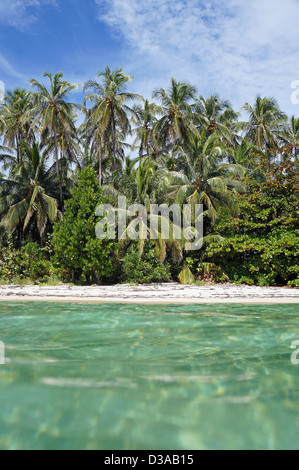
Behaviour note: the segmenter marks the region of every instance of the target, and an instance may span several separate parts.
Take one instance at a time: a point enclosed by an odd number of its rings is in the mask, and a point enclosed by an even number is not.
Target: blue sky
[[[207,95],[214,92],[231,101],[238,110],[245,101],[253,101],[257,94],[276,97],[284,111],[299,116],[299,106],[291,103],[291,83],[299,79],[299,59],[298,34],[299,0],[225,0],[108,0],[0,0],[0,81],[4,82],[7,90],[17,86],[27,86],[30,78],[41,79],[44,71],[62,71],[68,80],[81,84],[93,77],[108,64],[111,68],[123,67],[126,73],[136,75],[131,89],[150,98],[153,88],[168,86],[171,77],[188,80],[196,85],[200,94]]]

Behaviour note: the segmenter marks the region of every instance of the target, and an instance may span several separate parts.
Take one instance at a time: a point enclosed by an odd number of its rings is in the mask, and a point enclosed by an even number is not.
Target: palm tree
[[[94,167],[98,165],[98,171],[99,185],[102,186],[103,172],[102,170],[105,151],[103,139],[103,133],[101,127],[94,123],[94,120],[92,114],[92,110],[85,109],[85,116],[86,114],[85,122],[81,126],[79,132],[80,132],[81,140],[84,144],[85,152],[84,160],[87,165],[91,165]]]
[[[131,128],[129,118],[134,112],[126,103],[141,98],[140,96],[126,91],[127,85],[134,77],[124,74],[122,69],[111,71],[107,65],[105,71],[99,72],[98,76],[101,81],[89,80],[84,87],[85,91],[90,90],[94,92],[86,96],[84,102],[85,106],[88,101],[93,104],[91,112],[87,114],[87,120],[89,127],[97,128],[101,135],[102,140],[105,141],[105,133],[111,136],[112,145],[109,151],[113,160],[113,170],[116,170],[117,148],[117,126],[125,137],[130,132]],[[104,142],[104,146],[107,146],[107,142]]]
[[[151,204],[160,204],[165,201],[169,180],[169,172],[165,169],[158,168],[157,164],[148,157],[142,158],[139,157],[133,160],[127,159],[126,164],[124,169],[117,171],[114,175],[114,184],[110,186],[103,186],[104,193],[116,199],[120,196],[125,196],[130,204],[140,204],[146,208],[147,214],[147,224],[144,220],[143,215],[138,212],[126,214],[134,218],[128,225],[121,237],[125,239],[123,245],[127,244],[128,235],[138,224],[143,237],[138,238],[140,256],[142,255],[146,241],[151,238],[156,246],[157,252],[161,262],[165,260],[167,252],[167,246],[171,251],[173,258],[180,262],[182,259],[182,249],[180,243],[172,237],[173,229],[173,224],[170,222],[170,238],[167,239],[165,235],[162,231],[163,223],[162,225],[163,215],[158,215],[149,217]],[[153,219],[157,222],[155,226],[150,223]],[[137,168],[134,167],[139,162]]]
[[[242,167],[248,166],[252,154],[257,153],[261,154],[261,152],[252,144],[244,139],[239,145],[234,148],[229,149],[229,160],[233,163],[240,165],[244,166]]]
[[[122,167],[122,164],[125,159],[125,155],[124,150],[132,147],[126,142],[124,142],[124,136],[120,131],[120,129],[116,129],[115,155],[116,154],[114,163],[112,156],[112,147],[111,136],[108,129],[104,131],[97,125],[94,124],[93,119],[87,118],[84,123],[80,127],[79,131],[81,138],[81,142],[84,148],[83,166],[91,166],[98,173],[99,179],[99,185],[102,186],[104,180],[111,176],[111,168],[114,172],[114,167],[118,169]],[[91,110],[85,110],[86,114],[91,113]]]
[[[280,110],[276,101],[274,98],[262,98],[258,95],[253,107],[248,103],[242,108],[249,114],[249,122],[244,123],[240,123],[240,128],[245,131],[245,139],[251,141],[257,146],[259,150],[271,149],[272,147],[277,148],[277,140],[275,135],[275,131],[279,131],[286,119],[286,115]]]
[[[242,166],[247,175],[254,179],[260,183],[264,181],[266,176],[265,172],[260,163],[262,159],[266,158],[266,154],[257,148],[256,146],[244,139],[238,146],[230,148],[226,150],[228,156],[229,162],[237,165]]]
[[[59,157],[58,153],[59,151],[58,134],[64,135],[67,141],[75,131],[74,120],[74,109],[79,107],[68,101],[71,92],[78,87],[73,85],[63,79],[63,73],[56,73],[53,78],[52,73],[45,73],[44,77],[49,79],[50,83],[49,89],[44,85],[33,79],[31,81],[31,86],[37,90],[32,96],[32,107],[29,112],[34,118],[33,126],[37,125],[41,135],[47,130],[53,141],[54,155],[55,157],[57,178],[59,186],[59,193],[61,209],[63,210],[63,195]]]
[[[168,90],[162,89],[156,90],[152,96],[161,103],[163,116],[156,124],[154,128],[154,132],[158,138],[163,143],[171,142],[175,145],[179,141],[181,141],[186,138],[191,131],[196,133],[196,129],[192,122],[191,115],[192,111],[191,102],[195,99],[196,91],[195,87],[186,82],[179,82],[172,78],[171,86]]]
[[[178,172],[171,172],[173,181],[169,196],[179,204],[186,202],[190,203],[194,208],[196,204],[203,204],[211,220],[215,221],[217,217],[220,207],[227,207],[231,210],[236,213],[238,209],[235,197],[238,191],[245,191],[244,187],[237,178],[244,175],[244,169],[241,165],[223,163],[223,148],[217,134],[212,134],[207,140],[204,133],[200,136],[196,135],[189,135],[189,139],[185,146],[180,149],[180,153],[178,161]]]
[[[283,148],[283,153],[290,153],[297,158],[299,154],[299,118],[295,118],[293,115],[289,123],[285,124],[282,131],[278,133],[278,139],[282,142]]]
[[[112,180],[112,185],[105,185],[103,188],[104,191],[109,193],[114,196],[118,194],[125,195],[130,203],[142,204],[146,206],[150,204],[159,203],[163,202],[166,194],[167,183],[168,181],[167,177],[169,173],[167,169],[163,168],[159,168],[158,164],[149,157],[142,158],[138,157],[132,160],[128,157],[125,161],[125,166],[114,173]]]
[[[154,103],[151,103],[147,100],[143,100],[143,105],[137,105],[133,107],[134,113],[132,118],[132,122],[137,126],[133,130],[134,133],[136,133],[136,137],[135,141],[133,145],[135,145],[139,142],[140,143],[139,152],[140,157],[144,156],[144,151],[148,156],[150,153],[150,149],[152,148],[153,138],[153,128],[157,121],[157,115],[161,114],[162,108],[158,106]]]
[[[21,226],[24,233],[30,222],[35,221],[40,237],[42,237],[48,223],[53,224],[57,218],[58,214],[57,202],[54,196],[55,186],[55,172],[52,167],[48,170],[45,165],[47,155],[45,151],[41,156],[39,146],[35,142],[31,149],[27,143],[22,143],[24,157],[22,163],[15,161],[15,165],[12,167],[8,178],[1,178],[0,195],[0,215],[2,219],[7,225],[11,233]]]
[[[20,164],[22,161],[22,142],[28,141],[33,139],[33,131],[30,126],[30,120],[28,117],[28,111],[30,104],[31,93],[26,91],[25,89],[16,89],[12,92],[9,92],[5,95],[3,104],[0,107],[0,129],[4,139],[4,144],[12,148],[16,149],[17,156],[17,160]]]
[[[77,170],[80,170],[82,166],[83,153],[82,151],[80,139],[77,130],[74,126],[70,131],[70,133],[65,133],[63,128],[58,129],[57,136],[57,143],[60,155],[59,160],[60,166],[67,164],[69,169],[73,163],[75,165]],[[47,149],[49,154],[54,152],[55,146],[55,142],[51,136],[49,128],[45,128],[45,129],[41,136],[41,144],[43,148]],[[75,114],[72,120],[75,123]]]
[[[216,132],[229,143],[236,142],[237,138],[235,132],[237,121],[239,114],[233,110],[229,101],[221,100],[217,95],[213,95],[207,99],[201,96],[196,102],[196,117],[198,121],[200,131],[205,131],[208,136]]]

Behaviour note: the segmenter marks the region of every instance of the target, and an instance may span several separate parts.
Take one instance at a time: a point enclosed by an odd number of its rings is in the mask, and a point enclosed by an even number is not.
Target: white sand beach
[[[0,301],[21,302],[37,301],[42,302],[58,302],[105,303],[119,303],[186,304],[229,303],[252,304],[299,304],[299,289],[272,287],[265,287],[230,285],[185,286],[174,284],[166,284],[139,286],[124,285],[87,287],[62,285],[53,287],[27,286],[17,286],[13,285],[0,287]]]

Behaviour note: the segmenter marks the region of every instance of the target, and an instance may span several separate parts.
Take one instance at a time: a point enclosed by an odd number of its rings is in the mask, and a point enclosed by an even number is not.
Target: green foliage
[[[220,267],[230,281],[238,283],[255,284],[262,286],[277,284],[296,286],[299,270],[299,225],[298,174],[287,161],[277,169],[270,165],[268,172],[267,180],[261,185],[252,184],[252,192],[239,198],[241,212],[239,218],[232,218],[224,211],[218,222],[217,229],[226,238],[223,242],[209,245],[206,251],[206,259]],[[221,275],[217,275],[215,279],[220,280]]]
[[[46,230],[49,221],[52,225],[58,216],[57,202],[53,196],[53,187],[55,187],[55,182],[45,166],[45,152],[41,155],[39,146],[34,143],[31,149],[28,144],[24,143],[21,146],[23,153],[24,153],[22,163],[18,164],[12,159],[11,165],[12,165],[8,179],[0,180],[0,217],[8,226],[11,233],[17,230],[24,232],[30,227],[32,233],[36,231],[41,238]]]
[[[9,283],[13,282],[18,284],[27,283],[29,279],[34,282],[38,281],[43,282],[47,282],[57,275],[54,267],[49,258],[49,254],[46,248],[42,248],[36,243],[28,243],[20,249],[14,249],[12,242],[10,241],[6,247],[2,247],[0,255],[0,279]]]
[[[161,263],[158,257],[156,249],[152,243],[147,243],[141,258],[138,252],[138,248],[135,246],[130,247],[122,262],[122,278],[123,282],[141,284],[154,283],[169,282],[171,279],[170,269],[168,265]]]
[[[298,241],[299,237],[299,119],[293,117],[288,120],[273,98],[258,97],[253,104],[246,104],[244,108],[248,115],[248,122],[239,122],[240,115],[233,110],[229,102],[215,95],[208,97],[199,96],[195,87],[187,82],[179,82],[173,78],[169,87],[156,90],[152,104],[126,89],[132,78],[119,69],[113,70],[108,67],[98,74],[98,81],[88,80],[85,86],[84,106],[70,102],[71,94],[76,86],[64,80],[62,73],[45,73],[43,83],[31,79],[32,91],[16,90],[6,94],[0,108],[0,282],[39,282],[54,285],[61,280],[79,283],[130,282],[159,282],[174,279],[186,283],[217,281],[264,285],[280,284],[297,287],[299,283]],[[165,239],[162,228],[163,216],[158,216],[160,228],[154,234],[150,224],[142,224],[143,231],[156,242],[143,242],[127,244],[97,239],[95,234],[96,218],[95,211],[98,204],[115,201],[122,193],[130,204],[143,203],[149,215],[151,204],[204,204],[203,249],[187,253],[185,240]],[[138,210],[128,228],[133,228],[140,217]],[[78,110],[84,113],[84,122],[78,127]],[[135,138],[132,147],[128,143],[128,136]]]
[[[118,244],[110,240],[97,240],[95,232],[95,228],[98,221],[95,215],[96,208],[100,204],[109,202],[106,197],[102,196],[101,191],[94,172],[89,166],[79,173],[77,180],[77,184],[67,205],[63,220],[55,225],[52,245],[55,253],[54,258],[55,265],[61,269],[61,275],[63,279],[85,283],[96,283],[113,280],[114,273],[117,272],[117,260],[116,253],[118,248]]]
[[[292,281],[289,281],[288,286],[291,287],[299,287],[299,276],[298,278]]]
[[[257,284],[263,286],[273,285],[274,283],[285,284],[292,280],[299,270],[299,230],[294,233],[283,232],[278,236],[272,236],[262,239],[243,235],[227,238],[224,242],[210,245],[207,249],[207,254],[216,264],[220,266],[231,281],[236,283]]]

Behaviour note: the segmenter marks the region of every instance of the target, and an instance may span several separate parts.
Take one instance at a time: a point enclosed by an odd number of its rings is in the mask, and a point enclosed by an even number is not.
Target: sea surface
[[[227,305],[160,305],[124,305],[118,304],[90,305],[47,303],[11,303],[0,303],[0,339],[5,345],[5,365],[0,365],[0,449],[93,449],[116,450],[190,450],[213,449],[299,449],[299,366],[291,363],[292,343],[299,340],[299,305],[261,306]]]

